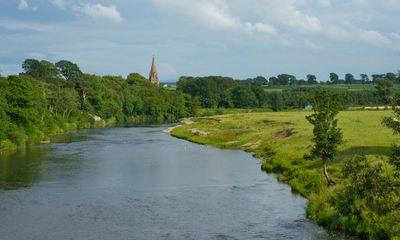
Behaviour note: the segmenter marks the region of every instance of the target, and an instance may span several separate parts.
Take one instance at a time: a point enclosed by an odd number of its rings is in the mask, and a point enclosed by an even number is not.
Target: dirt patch
[[[193,135],[198,136],[207,136],[211,133],[204,131],[200,130],[196,128],[193,128],[189,130]]]
[[[278,123],[276,121],[272,120],[265,119],[265,120],[260,121],[265,124],[273,124]]]
[[[291,129],[286,129],[277,133],[275,139],[281,139],[289,137],[293,135],[294,134],[296,133]]]
[[[171,132],[176,128],[183,125],[193,124],[195,122],[190,118],[188,118],[183,120],[180,122],[182,123],[174,126],[172,126],[167,128],[162,131],[165,133],[171,134]]]
[[[290,122],[280,122],[278,121],[265,119],[265,120],[260,121],[261,124],[274,125],[282,124],[287,125],[295,125],[294,123]]]
[[[260,144],[261,146],[262,141],[261,140],[257,140],[259,141],[247,143],[241,146],[242,147],[247,149],[254,150],[258,148],[259,148]]]
[[[223,120],[220,120],[222,119],[216,118],[203,117],[199,119],[207,121],[213,121],[219,123]]]

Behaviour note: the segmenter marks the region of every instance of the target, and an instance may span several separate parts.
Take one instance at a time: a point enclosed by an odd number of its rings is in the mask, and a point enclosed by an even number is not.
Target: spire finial
[[[155,54],[153,54],[152,63],[150,72],[149,77],[149,81],[153,84],[159,86],[159,82],[157,70],[155,60]]]

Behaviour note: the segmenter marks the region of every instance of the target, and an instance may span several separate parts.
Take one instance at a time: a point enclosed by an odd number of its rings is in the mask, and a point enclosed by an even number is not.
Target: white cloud
[[[226,13],[220,9],[215,5],[211,3],[202,3],[198,4],[196,14],[197,12],[197,17],[199,21],[202,21],[210,27],[213,28],[234,28],[240,26],[240,21],[231,16],[230,14]]]
[[[28,0],[20,0],[18,7],[19,10],[31,10],[36,11],[37,9],[37,7],[31,7],[27,1]]]
[[[66,4],[64,0],[51,0],[51,3],[56,6],[60,8],[65,8]]]
[[[260,23],[252,24],[248,22],[247,21],[244,25],[245,29],[249,32],[258,32],[263,33],[276,34],[277,32],[274,26],[273,26],[269,24],[264,23]]]
[[[117,9],[115,5],[107,6],[98,3],[96,4],[86,4],[82,6],[76,6],[73,8],[77,11],[84,13],[84,14],[93,18],[100,18],[110,20],[119,23],[123,21],[123,17],[122,19],[120,12]]]
[[[319,3],[322,7],[330,7],[331,5],[331,4],[330,0],[320,0],[318,1]]]
[[[99,3],[95,4],[88,3],[84,4],[77,3],[73,1],[68,2],[64,0],[50,0],[50,3],[58,7],[58,8],[70,10],[76,12],[82,13],[90,17],[95,18],[111,20],[111,21],[119,23],[123,22],[123,19],[120,13],[115,5],[106,6]]]
[[[400,41],[400,34],[395,32],[393,32],[389,34],[390,37],[396,41]]]
[[[200,0],[202,1],[192,0],[153,0],[156,5],[163,9],[180,14],[208,28],[218,29],[231,28],[237,28],[241,26],[240,20],[234,17],[225,9],[221,5],[217,5],[214,1],[208,1]]]
[[[22,21],[4,20],[0,20],[0,27],[5,28],[11,30],[26,30],[40,32],[48,32],[52,31],[52,27],[51,27],[48,25],[38,23],[26,22]]]
[[[292,1],[285,0],[281,1],[270,1],[268,0],[262,9],[266,11],[266,15],[273,19],[271,20],[277,21],[287,27],[294,31],[299,32],[305,34],[316,33],[322,31],[322,27],[319,18],[313,15],[304,13],[296,8]]]
[[[369,44],[374,45],[383,45],[388,44],[391,42],[387,37],[376,31],[372,30],[370,30],[358,29],[355,33],[358,38],[363,41]]]
[[[329,38],[334,40],[341,41],[353,42],[355,41],[365,43],[372,45],[381,46],[391,43],[390,39],[377,31],[371,30],[367,30],[349,25],[345,26],[332,25],[326,30],[326,34]]]
[[[320,50],[321,48],[321,47],[310,40],[304,40],[304,45],[308,48],[314,50]]]
[[[215,29],[230,29],[244,31],[250,33],[255,33],[253,32],[273,34],[276,33],[276,29],[270,24],[258,22],[254,24],[248,21],[243,23],[239,17],[236,17],[231,14],[229,4],[224,0],[200,0],[202,1],[194,0],[153,0],[154,3],[161,8],[166,9],[172,12],[176,12],[192,20],[206,28]]]

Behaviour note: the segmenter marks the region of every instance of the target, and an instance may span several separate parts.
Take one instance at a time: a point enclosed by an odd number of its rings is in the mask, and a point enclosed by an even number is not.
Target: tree
[[[398,95],[394,102],[393,100],[393,116],[391,117],[385,117],[382,122],[383,125],[387,127],[392,129],[394,134],[400,135],[400,108],[396,107],[400,102],[400,99]]]
[[[269,80],[269,86],[276,86],[280,85],[279,80],[277,77],[270,77]]]
[[[251,85],[255,85],[259,86],[268,85],[268,81],[265,77],[261,76],[258,76],[254,78],[249,78],[243,81]]]
[[[65,60],[58,61],[55,65],[58,69],[61,74],[66,80],[70,80],[75,79],[81,76],[82,74],[82,73],[79,67],[75,64],[69,61]]]
[[[363,83],[364,84],[369,82],[369,78],[367,74],[360,74],[360,79],[362,84]]]
[[[345,83],[347,84],[351,84],[355,82],[355,79],[353,75],[354,74],[348,73],[345,75]]]
[[[326,90],[323,90],[314,96],[313,104],[314,114],[306,117],[306,118],[314,127],[313,132],[314,136],[313,140],[314,146],[311,152],[307,157],[313,159],[319,159],[322,161],[323,171],[325,177],[327,181],[328,185],[334,185],[335,181],[330,176],[328,172],[328,162],[332,160],[336,155],[338,146],[342,143],[342,135],[341,130],[337,126],[338,121],[335,117],[339,112],[340,100],[338,95]]]
[[[339,80],[339,76],[335,73],[330,73],[330,82],[333,84],[338,84]]]
[[[343,170],[343,174],[347,180],[340,189],[338,189],[337,194],[332,196],[330,201],[335,207],[340,215],[343,228],[351,226],[359,232],[363,234],[366,239],[393,239],[400,234],[400,230],[398,226],[400,218],[399,211],[400,200],[399,196],[400,192],[400,179],[392,165],[383,160],[368,159],[364,156],[356,156],[345,163]]]
[[[375,87],[377,96],[381,99],[384,104],[389,104],[392,102],[393,98],[394,90],[393,86],[393,82],[391,80],[384,78],[379,80],[378,80],[377,84]]]
[[[393,82],[394,83],[396,82],[397,78],[396,74],[391,72],[387,72],[389,73],[386,73],[385,77],[389,80]]]
[[[285,105],[283,97],[281,92],[274,92],[276,91],[272,92],[268,95],[269,100],[269,105],[272,110],[276,112],[283,110]]]
[[[295,85],[297,81],[296,77],[292,75],[286,74],[281,74],[277,76],[278,82],[278,84],[272,84],[275,85]],[[276,81],[276,79],[272,79],[272,81]],[[270,80],[271,82],[271,77]]]
[[[132,85],[145,82],[149,82],[150,81],[138,73],[130,73],[127,77],[127,82],[131,85]]]
[[[39,61],[35,59],[27,59],[23,62],[22,67],[24,71],[25,72],[21,75],[28,75],[36,79],[54,83],[58,81],[60,78],[60,74],[57,68],[54,64],[50,62],[45,60]]]
[[[385,77],[385,74],[373,74],[371,75],[372,79],[372,82],[375,83],[379,81],[381,79]]]
[[[317,77],[315,75],[309,74],[307,76],[307,82],[309,85],[318,84],[317,79]]]
[[[240,85],[232,89],[232,100],[235,107],[240,108],[247,108],[254,107],[258,106],[258,102],[256,97],[252,90],[247,86],[243,85]]]

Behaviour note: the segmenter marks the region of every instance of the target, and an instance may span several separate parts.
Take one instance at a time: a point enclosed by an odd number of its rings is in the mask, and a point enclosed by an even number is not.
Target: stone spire
[[[156,66],[155,61],[155,57],[153,54],[152,64],[149,76],[149,81],[153,84],[157,86],[159,86],[159,80]]]

